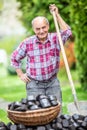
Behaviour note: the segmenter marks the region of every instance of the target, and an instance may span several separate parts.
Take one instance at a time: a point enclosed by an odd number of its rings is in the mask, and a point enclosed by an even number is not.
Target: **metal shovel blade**
[[[80,114],[86,116],[87,114],[87,101],[78,101],[79,108],[80,110]],[[79,111],[78,111],[74,102],[70,103],[69,103],[67,107],[68,109],[69,114],[71,115],[75,114],[79,114]]]

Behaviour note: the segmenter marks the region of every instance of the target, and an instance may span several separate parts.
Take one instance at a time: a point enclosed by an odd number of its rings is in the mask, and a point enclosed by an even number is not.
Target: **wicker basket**
[[[56,118],[60,111],[60,103],[56,106],[54,106],[49,108],[34,110],[27,111],[25,112],[21,112],[15,111],[7,110],[8,118],[15,123],[19,124],[20,123],[21,123],[27,126],[31,126],[42,125],[48,124],[50,122],[54,119]]]

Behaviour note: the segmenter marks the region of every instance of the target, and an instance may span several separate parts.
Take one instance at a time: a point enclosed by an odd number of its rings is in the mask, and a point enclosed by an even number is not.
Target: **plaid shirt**
[[[25,39],[12,54],[11,59],[11,65],[16,68],[21,68],[21,60],[25,57],[27,57],[27,61],[26,72],[28,76],[36,80],[40,80],[40,81],[44,80],[48,80],[50,78],[54,75],[57,74],[59,67],[60,56],[59,55],[60,51],[60,47],[57,35],[56,33],[48,33],[48,37],[46,41],[42,44],[37,38],[36,35],[30,37]],[[65,31],[63,31],[65,32],[61,31],[61,36],[63,43],[65,43],[67,39],[68,39],[71,34],[71,30],[69,29]]]

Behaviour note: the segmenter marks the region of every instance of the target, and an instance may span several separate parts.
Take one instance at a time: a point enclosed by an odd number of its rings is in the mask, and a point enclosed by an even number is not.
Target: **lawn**
[[[17,76],[12,76],[8,74],[6,69],[1,65],[0,66],[0,98],[2,98],[7,101],[11,102],[15,101],[19,101],[22,98],[26,98],[26,94],[25,85]],[[67,77],[67,75],[65,69],[61,69],[58,75],[58,77],[60,81],[62,91],[63,105],[63,112],[64,114],[69,112],[67,110],[67,105],[71,102],[73,102],[74,98],[73,100],[72,92],[70,86],[69,81]],[[78,74],[76,70],[72,71],[71,72],[72,76],[75,86],[75,87],[77,94],[78,100],[87,100],[87,93],[81,89],[80,84],[78,81]],[[0,109],[0,120],[3,121],[7,123],[10,120],[7,117],[7,112],[4,110]]]

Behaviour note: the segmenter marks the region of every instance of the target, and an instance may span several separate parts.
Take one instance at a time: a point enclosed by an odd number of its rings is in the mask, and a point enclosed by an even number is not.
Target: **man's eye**
[[[39,31],[41,29],[38,28],[35,30]]]
[[[43,29],[47,28],[45,27],[45,26],[41,28]]]

